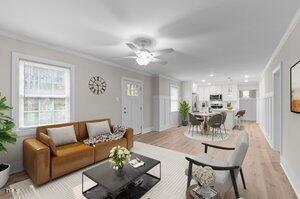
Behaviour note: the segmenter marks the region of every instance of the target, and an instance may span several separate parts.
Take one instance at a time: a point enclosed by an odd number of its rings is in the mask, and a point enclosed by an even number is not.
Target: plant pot
[[[10,165],[8,164],[0,164],[0,188],[1,188],[7,183],[9,176],[10,169]]]
[[[183,126],[187,126],[188,125],[188,121],[186,120],[182,120],[182,124]]]

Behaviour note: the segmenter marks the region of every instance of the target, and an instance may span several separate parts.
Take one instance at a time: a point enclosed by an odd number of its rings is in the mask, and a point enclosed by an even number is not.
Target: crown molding
[[[273,52],[267,64],[262,73],[261,78],[263,78],[263,76],[268,68],[269,68],[275,57],[279,52],[288,39],[291,33],[292,33],[300,19],[300,7],[298,7],[297,11],[289,25],[285,33],[281,39],[279,43]]]
[[[48,43],[38,41],[25,36],[22,36],[12,33],[2,30],[0,30],[0,36],[1,36],[16,40],[44,47],[49,49],[54,50],[71,55],[97,62],[110,66],[122,69],[140,74],[147,76],[153,76],[153,74],[148,72],[129,67],[127,67],[108,61],[99,58],[95,56],[69,49],[55,45],[51,44],[46,44]]]
[[[175,78],[170,77],[165,75],[160,74],[156,74],[152,76],[155,77],[159,77],[167,79],[178,83],[181,83],[182,81]]]

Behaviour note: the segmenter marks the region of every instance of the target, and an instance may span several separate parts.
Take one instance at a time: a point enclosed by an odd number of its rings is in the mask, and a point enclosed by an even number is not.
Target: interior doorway
[[[122,80],[122,125],[133,128],[134,130],[134,134],[139,134],[143,132],[143,82],[138,80],[123,77]]]
[[[282,153],[282,105],[282,63],[280,63],[277,68],[273,71],[273,147],[281,153]]]

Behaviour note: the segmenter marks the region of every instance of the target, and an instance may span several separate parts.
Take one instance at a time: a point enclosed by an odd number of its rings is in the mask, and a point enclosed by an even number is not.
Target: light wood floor
[[[270,148],[261,131],[257,124],[253,123],[245,123],[245,130],[249,133],[250,139],[250,146],[245,160],[243,165],[243,169],[247,186],[247,190],[243,189],[240,178],[238,178],[238,184],[240,196],[247,199],[295,199],[296,196],[292,188],[279,163],[279,153]],[[183,133],[187,130],[187,127],[179,127],[160,132],[153,132],[136,136],[134,140],[141,142],[162,147],[189,154],[196,155],[200,155],[203,153],[204,149],[200,142],[185,137]],[[27,179],[28,177],[25,172],[22,172],[11,175],[8,183],[5,188],[6,188],[11,184]],[[226,141],[215,143],[213,144],[219,144],[225,146],[234,146],[234,144],[239,132],[238,130],[234,130],[230,136]],[[214,156],[225,159],[229,156],[231,152],[226,152],[212,149],[207,152]],[[5,194],[3,188],[0,192],[0,198],[2,199],[10,198],[10,194]],[[232,189],[230,192],[226,193],[224,198],[228,199],[234,198],[234,193]]]
[[[243,165],[243,170],[246,182],[247,190],[244,191],[241,180],[239,175],[238,179],[238,185],[240,197],[252,199],[292,199],[297,198],[283,170],[280,165],[278,152],[271,149],[260,129],[256,123],[245,123],[245,130],[249,133],[250,141],[250,145],[245,159]],[[135,140],[141,142],[162,147],[189,154],[196,155],[200,155],[204,152],[204,148],[199,141],[193,140],[188,138],[183,134],[187,129],[187,127],[177,127],[179,128],[174,128],[161,132],[153,132],[137,136],[136,136]],[[214,144],[219,144],[225,146],[234,146],[234,144],[239,132],[238,130],[234,130],[228,139],[219,143],[214,142]],[[231,152],[226,151],[226,152],[215,149],[209,149],[208,153],[216,157],[227,159]],[[224,198],[234,198],[233,188],[230,192],[226,193]]]

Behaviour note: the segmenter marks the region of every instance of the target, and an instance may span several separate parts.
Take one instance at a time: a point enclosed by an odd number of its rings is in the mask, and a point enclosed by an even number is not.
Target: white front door
[[[137,134],[142,133],[143,123],[143,106],[142,102],[143,98],[143,86],[142,82],[124,78],[122,80],[122,122],[124,126],[130,127],[134,129],[134,134]]]

